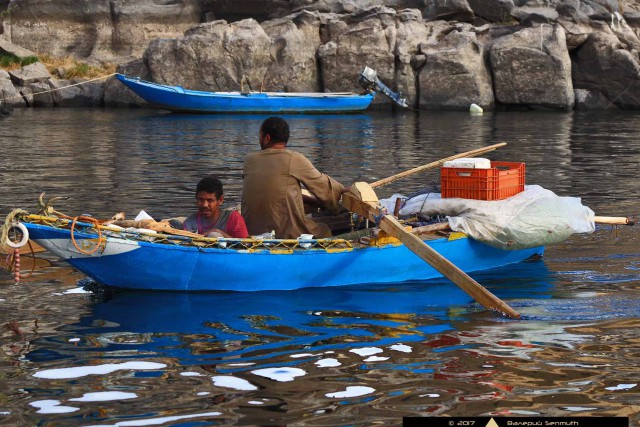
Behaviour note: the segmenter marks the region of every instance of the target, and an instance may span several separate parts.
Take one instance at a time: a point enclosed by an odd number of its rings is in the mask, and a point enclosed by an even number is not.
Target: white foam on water
[[[253,374],[269,378],[276,381],[285,382],[293,381],[295,377],[302,376],[306,375],[306,371],[298,368],[281,367],[277,368],[268,368],[256,370],[252,371]]]
[[[215,386],[223,387],[228,388],[245,391],[250,391],[259,389],[254,385],[249,382],[249,381],[231,376],[215,376],[211,378]]]
[[[371,362],[384,361],[389,359],[389,357],[371,356],[363,360],[366,362]]]
[[[106,401],[123,400],[137,398],[138,396],[134,393],[115,391],[107,391],[105,392],[97,392],[85,393],[82,397],[69,399],[69,401],[90,402]]]
[[[307,357],[320,356],[321,354],[303,353],[299,354],[294,354],[289,356],[292,358],[298,358]]]
[[[408,353],[411,353],[412,351],[412,347],[409,346],[404,344],[395,344],[390,346],[390,349],[397,351]]]
[[[345,391],[338,392],[332,393],[326,393],[325,396],[332,398],[342,398],[357,397],[372,393],[376,390],[370,387],[360,386],[348,386]]]
[[[568,407],[561,407],[561,409],[572,412],[576,412],[587,411],[596,410],[599,408],[593,407],[584,407],[574,406],[570,406]]]
[[[33,374],[34,377],[48,379],[63,379],[78,378],[90,375],[103,375],[111,373],[118,370],[152,370],[165,368],[168,365],[154,362],[125,362],[118,364],[107,364],[91,366],[63,368],[40,371]]]
[[[193,372],[189,371],[188,372],[184,372],[180,373],[181,376],[190,377],[196,377],[205,376],[202,374],[197,372]]]
[[[210,412],[206,413],[194,414],[191,415],[175,416],[134,420],[117,422],[116,424],[108,425],[100,425],[86,426],[89,427],[120,427],[139,426],[158,425],[163,424],[169,422],[202,417],[218,416],[222,414],[221,412]]]
[[[379,353],[383,352],[383,350],[379,348],[375,347],[364,347],[362,348],[353,349],[349,350],[349,351],[357,354],[364,357],[364,356],[368,356]]]
[[[626,390],[631,389],[637,386],[637,382],[636,384],[620,384],[616,386],[611,387],[607,387],[604,389],[613,391],[618,390]]]
[[[521,415],[537,415],[541,414],[539,412],[523,410],[508,410],[509,415],[510,414]]]
[[[74,288],[66,290],[62,292],[53,293],[52,295],[58,296],[62,295],[75,294],[90,294],[93,292],[89,291],[88,291],[81,287],[76,287],[78,288]]]
[[[337,359],[333,358],[328,358],[324,359],[320,359],[314,363],[319,367],[334,367],[341,366],[341,364]]]
[[[57,400],[43,400],[39,401],[36,401],[28,403],[33,406],[40,409],[36,412],[43,414],[54,414],[67,413],[74,412],[79,410],[79,408],[67,406],[61,406],[60,404],[61,402]]]

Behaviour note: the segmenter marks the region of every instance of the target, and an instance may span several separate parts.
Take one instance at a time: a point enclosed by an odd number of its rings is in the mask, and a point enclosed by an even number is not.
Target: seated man
[[[220,209],[224,200],[223,191],[223,187],[221,181],[214,176],[206,176],[199,181],[196,188],[196,200],[198,211],[187,217],[183,224],[183,229],[209,237],[223,237],[244,238],[248,237],[248,232],[244,219],[237,210],[232,210]]]
[[[259,142],[261,150],[249,153],[245,159],[243,170],[243,184],[242,211],[251,235],[257,235],[274,230],[276,238],[292,239],[304,234],[311,234],[318,238],[331,237],[331,231],[327,225],[314,221],[305,214],[305,204],[309,204],[319,206],[326,210],[337,210],[342,193],[346,191],[343,185],[329,176],[318,171],[309,160],[300,153],[286,148],[290,136],[288,123],[280,117],[270,117],[263,121],[259,131]],[[304,195],[302,189],[303,185],[310,195]]]

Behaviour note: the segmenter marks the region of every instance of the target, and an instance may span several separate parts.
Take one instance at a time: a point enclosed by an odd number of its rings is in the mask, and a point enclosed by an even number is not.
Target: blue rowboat
[[[209,92],[185,89],[179,86],[164,85],[118,74],[116,78],[152,106],[176,112],[207,113],[332,113],[359,112],[367,109],[376,95],[376,91],[369,91],[363,94],[351,93],[297,93],[275,92]]]
[[[278,239],[221,239],[210,238],[194,239],[180,235],[156,234],[143,230],[96,226],[90,223],[28,215],[20,220],[32,240],[100,283],[114,287],[147,290],[195,291],[231,290],[236,291],[289,290],[301,288],[363,284],[394,283],[424,280],[443,276],[395,239],[374,239],[367,243],[353,242],[341,239],[282,240]],[[484,270],[519,262],[543,253],[544,247],[515,250],[505,250],[493,248],[456,232],[445,238],[432,236],[424,242],[467,273]]]

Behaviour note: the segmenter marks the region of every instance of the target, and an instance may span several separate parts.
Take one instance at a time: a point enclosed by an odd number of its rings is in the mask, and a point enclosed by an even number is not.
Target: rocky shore
[[[519,109],[640,109],[640,7],[635,1],[591,0],[12,0],[0,0],[0,53],[22,57],[33,55],[70,56],[91,64],[116,63],[118,72],[153,81],[208,91],[254,90],[277,91],[361,91],[356,79],[365,65],[375,69],[383,82],[406,97],[410,107],[422,110],[467,110],[472,102],[488,110]],[[39,62],[18,69],[0,72],[0,101],[10,107],[133,106],[145,104],[112,77],[90,81],[61,79]],[[390,100],[378,96],[374,108],[394,108]]]

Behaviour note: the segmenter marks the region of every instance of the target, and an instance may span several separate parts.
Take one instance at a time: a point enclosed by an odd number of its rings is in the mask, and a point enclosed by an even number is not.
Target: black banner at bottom
[[[426,426],[433,427],[600,427],[604,426],[609,427],[629,427],[629,417],[514,417],[501,417],[403,417],[403,427],[422,427]]]

